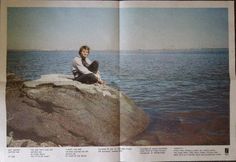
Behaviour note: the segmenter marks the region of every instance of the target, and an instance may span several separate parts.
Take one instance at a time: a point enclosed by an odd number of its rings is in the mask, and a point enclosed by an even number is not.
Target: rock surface
[[[15,140],[11,137],[7,137],[8,142],[7,146],[10,147],[58,147],[57,145],[49,141],[47,142],[38,143],[29,139]]]
[[[106,85],[89,85],[78,82],[71,79],[71,76],[55,74],[45,75],[37,80],[24,82],[20,79],[12,74],[8,76],[6,100],[8,116],[7,115],[8,132],[13,131],[14,133],[14,138],[21,139],[29,139],[34,142],[24,141],[35,145],[41,143],[50,141],[53,145],[70,146],[85,146],[94,145],[101,146],[118,145],[134,137],[144,131],[149,122],[147,115],[140,109],[125,95],[119,91]]]

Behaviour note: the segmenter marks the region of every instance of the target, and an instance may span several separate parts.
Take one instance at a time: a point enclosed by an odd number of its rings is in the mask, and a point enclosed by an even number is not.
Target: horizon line
[[[229,49],[229,47],[217,47],[211,48],[213,47],[209,47],[207,48],[184,48],[168,49],[126,49],[122,50],[114,49],[93,49],[90,51],[165,51],[182,50],[205,50],[203,49],[207,50],[220,49]],[[79,49],[7,49],[7,51],[79,51]]]

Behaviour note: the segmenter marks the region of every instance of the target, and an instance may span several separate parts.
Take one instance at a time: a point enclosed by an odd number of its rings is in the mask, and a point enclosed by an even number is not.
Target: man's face
[[[84,59],[88,56],[89,52],[87,49],[83,49],[80,54],[83,59]]]

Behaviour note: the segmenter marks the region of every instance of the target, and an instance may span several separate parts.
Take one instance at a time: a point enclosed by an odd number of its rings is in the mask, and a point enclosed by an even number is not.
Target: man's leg
[[[96,74],[98,71],[99,64],[98,61],[94,60],[96,61],[94,61],[89,65],[88,70],[89,70],[94,73]]]
[[[82,83],[89,84],[93,84],[97,82],[98,82],[98,80],[96,76],[92,73],[90,74],[84,74],[77,78],[74,79]]]

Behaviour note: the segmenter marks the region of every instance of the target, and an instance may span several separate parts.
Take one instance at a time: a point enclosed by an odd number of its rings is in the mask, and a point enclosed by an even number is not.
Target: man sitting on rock
[[[96,61],[91,62],[87,57],[88,57],[90,50],[91,49],[87,46],[82,46],[79,51],[79,55],[75,57],[72,63],[72,72],[74,76],[74,79],[82,83],[89,84],[99,83],[100,84],[104,84],[104,82],[101,78],[99,71],[98,72],[99,63]]]

